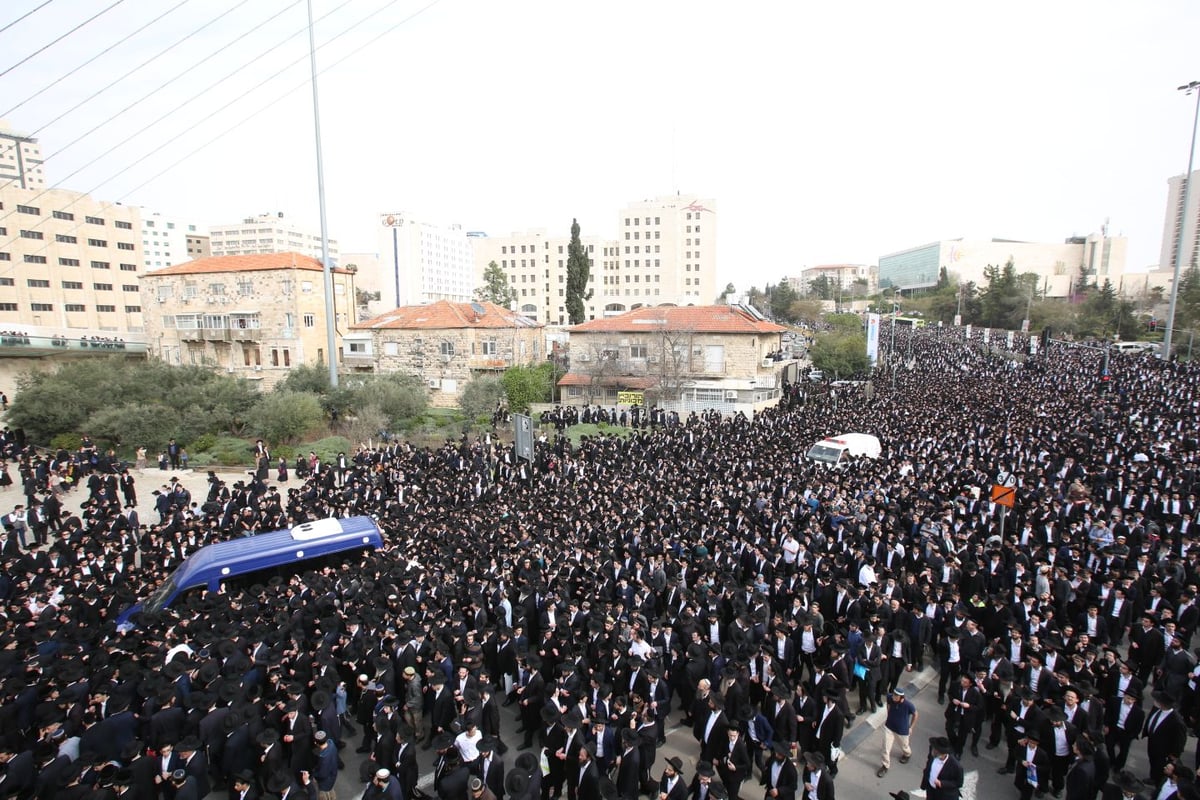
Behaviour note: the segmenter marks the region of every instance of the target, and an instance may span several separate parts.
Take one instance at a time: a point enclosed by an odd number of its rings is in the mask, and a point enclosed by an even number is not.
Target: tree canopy
[[[588,283],[590,268],[590,260],[580,237],[580,226],[576,218],[572,221],[571,236],[568,248],[567,275],[567,283],[565,293],[565,305],[571,325],[582,324],[586,319],[585,301],[590,300],[593,294],[588,288]]]
[[[504,308],[512,309],[517,299],[517,293],[502,268],[493,260],[488,265],[484,272],[482,285],[475,290],[475,298],[480,301],[494,303]]]

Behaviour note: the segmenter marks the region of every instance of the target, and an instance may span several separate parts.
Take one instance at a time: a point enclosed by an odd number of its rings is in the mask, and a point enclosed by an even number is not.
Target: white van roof
[[[882,450],[880,440],[874,435],[862,433],[846,433],[836,436],[827,438],[821,442],[837,446],[845,446],[851,455],[863,455],[873,458],[878,458]]]

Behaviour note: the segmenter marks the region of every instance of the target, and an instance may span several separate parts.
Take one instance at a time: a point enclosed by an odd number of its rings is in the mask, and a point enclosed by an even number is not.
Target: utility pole
[[[1184,243],[1189,211],[1188,207],[1192,190],[1192,177],[1197,128],[1200,123],[1200,87],[1200,81],[1193,81],[1185,85],[1177,87],[1179,91],[1184,91],[1186,95],[1197,94],[1197,100],[1190,146],[1187,172],[1184,178],[1184,189],[1182,209],[1176,241],[1176,249],[1173,281],[1162,351],[1160,357],[1165,360],[1170,358],[1172,336],[1180,287]]]
[[[327,353],[330,384],[332,388],[338,388],[338,361],[336,349],[336,316],[334,304],[334,290],[331,259],[330,261],[323,167],[323,159],[321,138],[314,27],[313,21],[312,0],[307,1],[311,77],[313,100],[314,128],[322,252],[323,280],[325,299]],[[354,304],[354,298],[350,296],[350,303]]]

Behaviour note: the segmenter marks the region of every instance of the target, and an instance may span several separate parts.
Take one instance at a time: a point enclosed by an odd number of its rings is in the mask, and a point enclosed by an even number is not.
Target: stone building
[[[749,305],[681,306],[646,307],[612,317],[593,320],[570,328],[570,370],[559,382],[563,404],[633,405],[661,405],[684,412],[711,408],[723,412],[752,411],[774,404],[780,395],[783,371],[790,361],[778,356],[786,328],[766,320]]]
[[[535,321],[492,303],[458,303],[442,300],[426,305],[400,307],[353,327],[343,338],[343,365],[352,372],[399,372],[419,376],[431,390],[430,403],[436,406],[455,406],[467,381],[480,374],[499,373],[511,366],[537,364],[546,357],[542,326]]]
[[[141,299],[145,310],[147,344],[151,355],[173,364],[205,364],[260,383],[267,390],[285,378],[291,366],[325,363],[327,347],[324,278],[319,260],[295,252],[237,256],[220,256],[190,261],[141,275]],[[354,319],[355,294],[354,271],[333,269],[335,326],[340,335]]]

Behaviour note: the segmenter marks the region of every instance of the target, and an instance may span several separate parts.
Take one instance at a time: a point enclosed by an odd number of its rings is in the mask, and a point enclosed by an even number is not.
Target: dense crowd
[[[857,714],[888,707],[883,773],[896,737],[907,761],[913,711],[902,690],[906,673],[935,665],[947,731],[930,746],[921,778],[931,800],[956,800],[964,760],[986,747],[1004,747],[1019,796],[1066,791],[1068,800],[1197,794],[1183,754],[1200,714],[1191,639],[1197,626],[1196,463],[1199,369],[1143,357],[1113,358],[1110,381],[1099,380],[1100,352],[1059,346],[1022,362],[949,329],[897,332],[897,360],[884,362],[873,387],[840,388],[837,396],[791,386],[777,407],[755,416],[639,414],[637,427],[570,445],[565,428],[598,410],[558,410],[528,465],[490,434],[424,449],[396,441],[314,469],[298,486],[276,485],[264,468],[229,486],[214,475],[203,499],[170,482],[153,494],[156,514],[123,497],[118,467],[66,454],[88,499],[81,515],[47,514],[58,464],[3,436],[49,546],[27,550],[8,529],[0,533],[4,625],[0,633],[0,795],[49,799],[131,795],[132,800],[195,800],[216,789],[245,800],[264,794],[332,798],[340,743],[368,752],[367,797],[418,798],[415,747],[437,749],[437,793],[446,799],[693,799],[833,800],[842,736]],[[211,542],[327,516],[375,515],[388,545],[343,565],[187,597],[118,631],[116,613],[154,589],[182,559]],[[832,471],[803,458],[809,443],[847,430],[875,433],[884,443],[883,457]],[[669,715],[692,726],[695,761],[657,758]],[[499,721],[503,706],[516,707],[524,737],[508,769]],[[1149,769],[1140,777],[1121,770],[1138,739],[1145,740]],[[1016,505],[1005,513],[989,499],[994,483],[1014,485]]]

